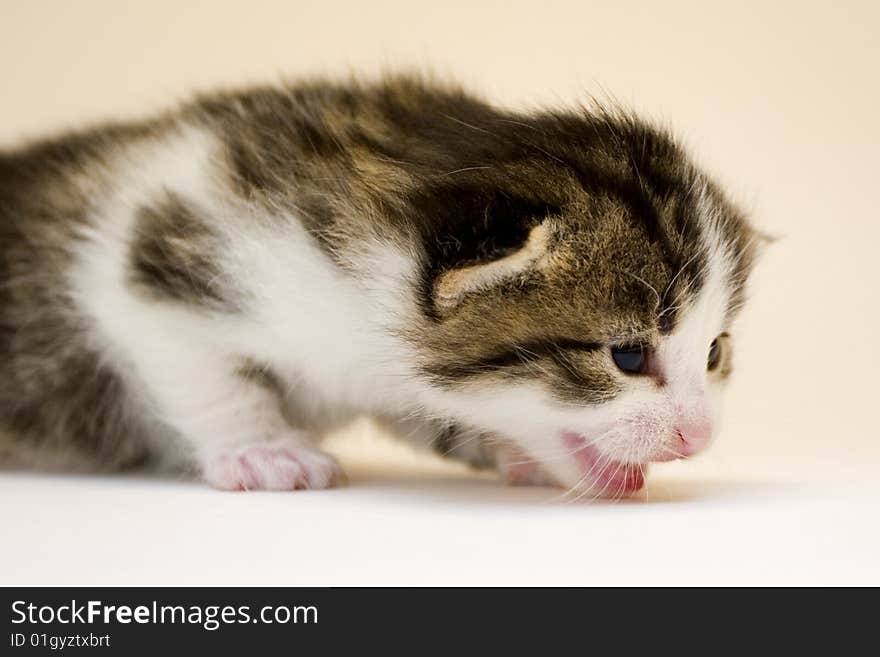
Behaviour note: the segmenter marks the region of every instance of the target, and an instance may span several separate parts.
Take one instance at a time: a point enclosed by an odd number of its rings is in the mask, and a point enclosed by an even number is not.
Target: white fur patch
[[[125,376],[137,407],[150,409],[158,421],[186,439],[187,452],[205,453],[285,435],[287,429],[277,397],[235,374],[245,356],[272,367],[290,390],[289,402],[310,427],[330,427],[364,411],[407,415],[417,405],[412,367],[416,360],[393,330],[413,311],[414,258],[397,245],[375,242],[352,256],[361,275],[355,277],[332,262],[295,218],[260,215],[255,209],[229,200],[218,167],[222,155],[214,136],[185,126],[158,140],[135,144],[120,152],[107,168],[112,190],[98,200],[70,278],[71,295],[92,326],[92,346]],[[243,315],[214,314],[196,306],[158,302],[135,294],[127,283],[129,251],[139,209],[162,201],[170,192],[214,219],[213,227],[225,232],[227,251],[215,254],[239,285],[242,298],[252,300]]]

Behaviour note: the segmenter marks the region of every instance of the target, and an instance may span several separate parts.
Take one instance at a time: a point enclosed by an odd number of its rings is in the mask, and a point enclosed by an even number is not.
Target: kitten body
[[[730,368],[729,326],[739,308],[752,256],[753,233],[739,213],[666,135],[626,114],[571,112],[524,115],[496,109],[456,89],[403,77],[368,85],[314,83],[207,96],[152,122],[104,127],[0,155],[0,240],[3,286],[0,295],[0,457],[11,463],[116,468],[150,464],[194,470],[220,489],[326,488],[342,477],[338,464],[318,447],[319,436],[361,414],[373,415],[407,436],[478,464],[498,464],[511,480],[553,483],[611,496],[640,488],[646,462],[690,455],[705,445],[715,425],[720,387]]]

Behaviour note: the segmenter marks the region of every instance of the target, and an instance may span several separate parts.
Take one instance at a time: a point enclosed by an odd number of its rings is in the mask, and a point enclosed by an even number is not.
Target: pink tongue
[[[567,432],[564,436],[564,441],[569,448],[574,450],[573,455],[577,460],[583,473],[592,479],[594,489],[603,493],[611,495],[635,492],[644,486],[644,475],[639,465],[611,460],[601,454],[595,446],[589,443],[580,435]]]

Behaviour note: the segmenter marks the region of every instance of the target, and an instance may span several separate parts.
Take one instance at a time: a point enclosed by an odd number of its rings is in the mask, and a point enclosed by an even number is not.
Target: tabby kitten
[[[320,435],[358,415],[371,414],[415,439],[476,463],[497,465],[512,482],[553,482],[580,492],[616,496],[641,488],[647,463],[689,456],[704,448],[714,431],[720,393],[731,370],[730,324],[740,307],[753,256],[754,233],[740,213],[667,135],[625,112],[591,110],[526,114],[498,109],[454,87],[404,76],[369,84],[316,82],[207,96],[150,122],[102,126],[0,154],[0,461],[19,465],[118,468],[147,464],[190,469],[218,488],[235,490],[324,488],[341,480],[340,466],[318,444]]]

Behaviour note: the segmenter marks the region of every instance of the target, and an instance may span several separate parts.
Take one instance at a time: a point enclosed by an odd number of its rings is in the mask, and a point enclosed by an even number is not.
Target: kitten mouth
[[[617,497],[639,491],[644,485],[644,465],[635,463],[627,463],[610,459],[601,453],[596,446],[588,442],[585,437],[575,433],[566,432],[563,437],[566,446],[572,450],[571,454],[576,460],[584,478],[585,483],[589,482],[589,489],[596,491],[599,495],[607,497]]]

